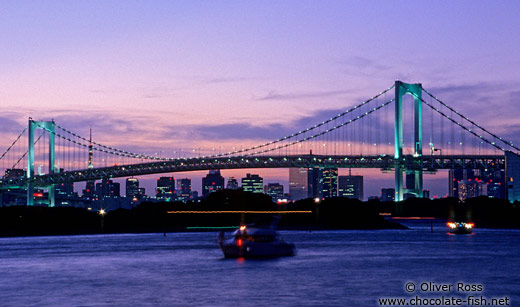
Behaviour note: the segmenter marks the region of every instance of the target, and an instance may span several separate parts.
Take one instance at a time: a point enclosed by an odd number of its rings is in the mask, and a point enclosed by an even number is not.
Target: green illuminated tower
[[[35,121],[29,118],[28,129],[29,138],[28,147],[28,154],[27,183],[27,206],[34,206],[34,187],[33,183],[35,166],[34,165],[35,154],[34,153],[34,132],[38,129],[46,130],[49,134],[49,174],[53,174],[55,170],[55,125],[54,121]],[[53,207],[55,206],[54,185],[50,185],[48,188],[49,206]]]
[[[414,142],[413,157],[417,157],[422,156],[422,84],[412,84],[404,83],[400,81],[395,81],[395,151],[394,155],[395,163],[395,201],[402,201],[405,192],[415,195],[417,197],[422,197],[423,185],[423,174],[422,169],[405,170],[405,158],[403,155],[403,96],[410,93],[414,98]],[[405,171],[414,174],[414,187],[405,189],[403,185],[403,172]]]

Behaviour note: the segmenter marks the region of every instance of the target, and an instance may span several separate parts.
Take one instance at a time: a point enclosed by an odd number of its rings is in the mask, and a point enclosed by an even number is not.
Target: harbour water
[[[450,296],[463,297],[472,293],[425,293],[418,290],[410,294],[405,291],[405,283],[412,282],[419,287],[420,283],[453,284],[460,282],[483,285],[483,292],[472,292],[475,296],[496,297],[510,297],[512,307],[520,304],[520,230],[500,230],[476,229],[472,235],[450,235],[444,224],[436,223],[432,234],[429,223],[410,223],[411,230],[338,231],[282,231],[285,240],[296,243],[298,254],[294,257],[264,260],[224,259],[216,243],[216,233],[121,234],[107,235],[0,238],[0,306],[260,306],[378,306],[378,297]]]

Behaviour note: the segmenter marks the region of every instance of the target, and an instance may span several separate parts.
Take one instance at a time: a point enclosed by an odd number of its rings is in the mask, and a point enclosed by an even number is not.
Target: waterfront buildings
[[[349,176],[338,176],[338,196],[363,200],[364,195],[363,176],[357,176],[349,174]]]
[[[156,198],[156,199],[169,202],[175,200],[175,181],[174,177],[161,177],[157,179]]]
[[[323,172],[321,168],[315,167],[313,168],[309,168],[307,171],[308,181],[307,198],[320,199],[324,198],[323,197],[322,191],[323,187]]]
[[[292,200],[294,201],[307,198],[308,196],[308,181],[307,168],[289,168],[289,194]]]
[[[338,195],[338,169],[336,168],[326,168],[322,170],[322,198],[330,198],[337,197]]]
[[[473,169],[458,169],[449,171],[449,196],[458,198],[462,200],[469,198],[481,196],[488,196],[498,198],[506,199],[505,175],[503,170]]]
[[[268,195],[276,202],[276,201],[284,199],[284,186],[279,183],[268,183],[264,188],[264,193]]]
[[[239,188],[239,185],[237,179],[234,177],[229,177],[227,181],[227,184],[226,188],[228,189],[235,190]]]
[[[507,197],[510,202],[516,201],[520,201],[520,156],[514,153],[510,152],[506,152],[506,168],[505,172],[507,189]]]
[[[248,173],[247,172],[246,177],[242,178],[241,182],[242,184],[242,189],[247,192],[258,193],[263,193],[263,178],[261,177],[257,174],[252,174]]]
[[[202,179],[202,191],[203,197],[207,197],[210,193],[221,190],[224,188],[224,179],[221,175],[220,170],[210,170],[208,174],[203,178]]]
[[[111,198],[116,198],[120,197],[120,184],[110,179],[103,179],[102,181],[96,184],[96,192],[95,192],[98,199]]]
[[[191,179],[187,178],[177,179],[177,192],[176,190],[177,200],[179,200],[185,202],[191,199],[192,195],[191,186]]]
[[[132,177],[126,179],[125,189],[126,194],[125,192],[126,197],[131,198],[136,198],[139,194],[139,180],[136,178]]]

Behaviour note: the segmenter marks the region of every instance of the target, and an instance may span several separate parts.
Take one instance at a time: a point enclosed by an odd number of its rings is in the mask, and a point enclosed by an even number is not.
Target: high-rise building
[[[304,199],[308,197],[308,181],[307,168],[289,168],[289,193],[291,200],[295,201],[297,200]]]
[[[462,180],[458,182],[458,198],[463,201],[469,198],[479,197],[479,183],[475,180],[467,179],[469,180]]]
[[[506,198],[505,185],[505,176],[504,171],[500,170],[482,169],[457,169],[449,171],[449,196],[461,199],[485,195],[497,198]],[[467,184],[473,185],[476,187],[469,187],[469,191]],[[462,185],[464,191],[459,191]],[[475,189],[475,193],[471,192]]]
[[[353,176],[349,171],[349,176],[339,176],[338,185],[338,196],[363,200],[364,196],[363,176]]]
[[[87,180],[85,189],[82,192],[82,197],[85,199],[92,200],[96,198],[96,188],[95,181],[91,180],[93,181],[88,181]]]
[[[308,177],[308,193],[307,197],[310,198],[319,199],[323,198],[322,190],[323,188],[323,169],[321,168],[315,167],[313,168],[309,168],[307,173]]]
[[[72,183],[59,183],[61,184],[56,184],[54,185],[55,193],[55,197],[60,198],[69,198],[74,196],[74,184]]]
[[[393,202],[395,199],[395,188],[385,188],[381,189],[381,195],[380,200],[383,202]]]
[[[126,194],[125,192],[126,197],[131,198],[136,198],[138,197],[140,193],[139,188],[139,180],[136,178],[132,177],[126,179],[126,187],[125,185]]]
[[[242,189],[247,192],[258,193],[263,193],[263,178],[261,177],[257,174],[251,174],[247,173],[245,177],[241,179]]]
[[[191,179],[187,178],[182,178],[184,179],[178,179],[177,182],[177,199],[182,201],[185,202],[191,199]]]
[[[96,195],[98,199],[111,198],[121,197],[120,196],[120,184],[117,182],[113,182],[113,180],[109,179],[103,179],[101,182],[96,184]]]
[[[512,152],[506,151],[505,154],[506,170],[505,170],[507,193],[507,199],[511,202],[516,201],[520,201],[520,156]]]
[[[505,174],[504,170],[490,170],[486,169],[481,171],[481,178],[480,176],[481,182],[486,184],[486,195],[490,197],[498,198],[502,199],[506,199],[506,193]],[[483,195],[485,194],[480,194]]]
[[[270,196],[274,200],[272,201],[277,201],[285,198],[284,195],[284,187],[282,184],[278,183],[268,183],[264,188],[264,193]]]
[[[166,201],[168,202],[175,201],[176,194],[175,193],[175,181],[174,177],[161,177],[157,179],[156,198],[159,200]]]
[[[476,177],[475,175],[475,171],[471,169],[451,169],[453,170],[449,170],[449,196],[451,197],[455,197],[459,198],[459,185],[460,181],[466,181],[470,180],[475,181]]]
[[[338,184],[338,169],[336,168],[325,168],[322,172],[322,197],[325,198],[330,198],[337,197],[338,195],[338,190],[337,192]]]
[[[221,175],[220,170],[210,170],[208,174],[203,178],[202,179],[202,186],[203,192],[202,190],[203,197],[207,197],[209,194],[223,189],[224,187],[224,179]]]
[[[229,177],[227,181],[227,184],[226,189],[228,189],[235,190],[239,188],[238,180],[234,177]]]

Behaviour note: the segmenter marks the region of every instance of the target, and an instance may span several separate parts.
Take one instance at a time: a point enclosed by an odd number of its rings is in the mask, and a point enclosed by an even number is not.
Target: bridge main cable
[[[224,157],[237,154],[243,153],[276,144],[298,136],[318,128],[327,124],[343,116],[352,112],[378,98],[394,88],[395,85],[388,88],[360,104],[353,107],[331,118],[313,126],[304,130],[298,132],[282,138],[266,143],[248,148],[238,150],[206,157],[200,157],[203,158]],[[269,149],[264,151],[259,152],[255,152],[252,154],[258,154],[260,153],[272,151],[290,146],[295,144],[299,142],[293,142],[288,145],[280,146],[273,149]],[[322,135],[326,133],[345,125],[341,125],[334,129],[330,129],[324,133],[319,134],[309,138],[304,139],[306,140],[311,139],[317,136]],[[391,100],[389,103],[394,100]]]
[[[490,145],[502,151],[506,151],[506,149],[499,146],[493,142],[489,141],[484,137],[476,133],[470,129],[466,127],[438,109],[422,98],[415,94],[410,92],[411,95],[418,99],[432,109],[461,128],[466,131]],[[511,142],[507,142],[474,122],[470,120],[457,111],[447,105],[432,95],[430,95],[427,91],[423,89],[429,95],[451,111],[454,112],[462,118],[466,120],[492,136],[497,139],[498,139],[505,144],[515,149],[520,151],[520,149]]]
[[[473,125],[474,125],[485,132],[504,143],[519,151],[520,151],[520,148],[516,146],[510,141],[505,140],[497,135],[489,131],[483,127],[479,125],[451,107],[439,99],[429,92],[427,90],[423,89],[423,91],[427,93],[428,95],[447,108],[451,111],[454,112],[462,118],[466,120]],[[435,110],[449,119],[449,117],[448,117],[436,109],[433,110]],[[505,150],[499,147],[495,147],[502,150]],[[483,138],[479,136],[475,134],[473,134],[476,136],[481,138]],[[466,131],[470,132],[472,131],[468,130]],[[424,103],[425,101],[421,99]]]

